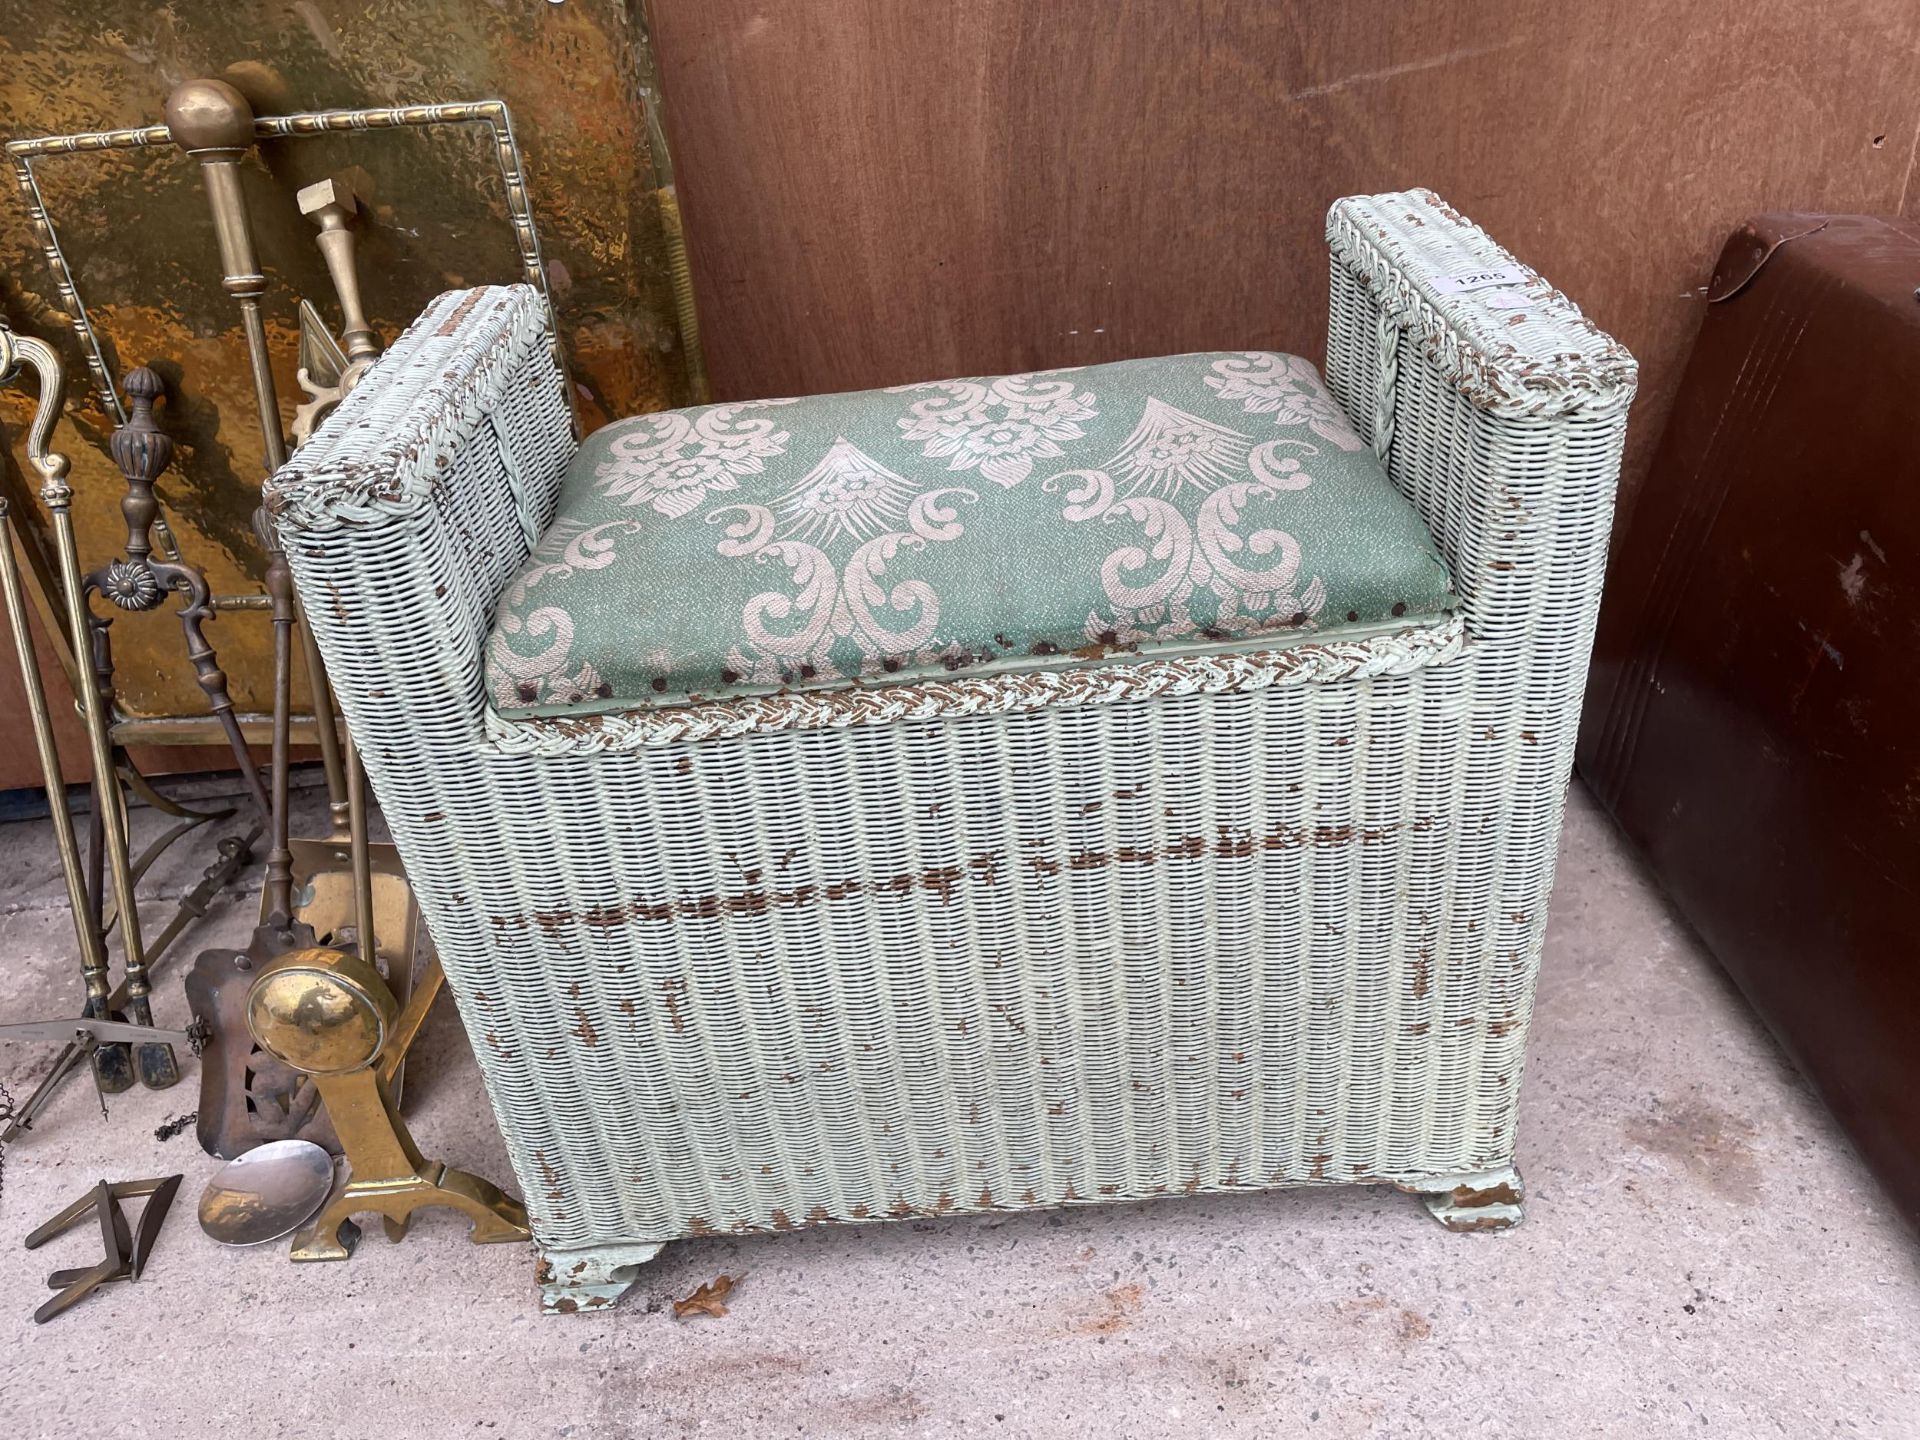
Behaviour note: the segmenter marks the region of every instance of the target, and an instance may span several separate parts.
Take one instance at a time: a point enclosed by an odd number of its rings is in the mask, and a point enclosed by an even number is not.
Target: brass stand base
[[[531,1238],[525,1207],[479,1176],[435,1162],[427,1162],[411,1175],[364,1181],[350,1180],[316,1218],[296,1234],[290,1257],[295,1262],[341,1261],[350,1258],[361,1232],[352,1215],[372,1211],[380,1213],[388,1240],[396,1244],[406,1235],[414,1210],[440,1205],[461,1211],[471,1219],[470,1241],[481,1244],[523,1241]]]
[[[468,1215],[473,1243],[502,1243],[532,1239],[524,1206],[478,1176],[423,1157],[398,1113],[391,1087],[393,1074],[420,1028],[444,977],[437,961],[431,961],[403,1014],[372,961],[334,948],[290,950],[260,972],[249,990],[246,1023],[259,1047],[288,1067],[312,1076],[349,1164],[351,1177],[314,1220],[296,1234],[290,1256],[298,1263],[349,1259],[360,1233],[350,1217],[369,1210],[381,1214],[389,1241],[404,1239],[414,1210],[443,1205]]]

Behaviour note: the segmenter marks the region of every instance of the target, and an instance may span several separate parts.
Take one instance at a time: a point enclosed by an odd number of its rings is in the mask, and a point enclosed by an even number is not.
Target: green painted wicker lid
[[[1453,607],[1446,569],[1422,523],[1351,428],[1309,361],[1276,353],[1205,353],[860,392],[669,411],[621,421],[590,435],[570,464],[553,521],[501,599],[488,651],[488,692],[502,714],[578,714],[804,688],[891,684],[1108,657],[1217,651],[1426,621]]]

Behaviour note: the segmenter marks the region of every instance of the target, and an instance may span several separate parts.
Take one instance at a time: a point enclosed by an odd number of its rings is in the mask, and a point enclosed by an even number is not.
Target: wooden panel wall
[[[1318,355],[1324,323],[1323,211],[1341,193],[1430,185],[1563,286],[1642,358],[1645,378],[1630,458],[1630,489],[1656,436],[1701,311],[1698,294],[1725,233],[1751,211],[1794,207],[1913,212],[1915,142],[1920,133],[1920,7],[1911,0],[1638,0],[1348,0],[1347,4],[1242,0],[779,0],[653,0],[655,38],[716,397],[810,392],[1199,349],[1284,346]]]

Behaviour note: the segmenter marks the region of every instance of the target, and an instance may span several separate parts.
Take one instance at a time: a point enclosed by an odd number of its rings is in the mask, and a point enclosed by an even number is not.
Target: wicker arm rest
[[[1338,200],[1327,216],[1331,277],[1327,378],[1335,396],[1426,521],[1447,560],[1476,641],[1544,652],[1554,660],[1537,678],[1556,683],[1555,700],[1578,695],[1597,615],[1616,481],[1637,368],[1631,355],[1584,316],[1571,301],[1428,190]]]
[[[575,441],[563,383],[550,349],[547,307],[533,290],[521,285],[450,292],[437,298],[320,430],[265,486],[265,501],[309,608],[310,618],[357,735],[375,733],[356,712],[375,699],[383,708],[403,707],[422,722],[413,733],[468,750],[480,736],[484,705],[483,652],[499,593],[549,521]]]
[[[1462,786],[1459,832],[1492,856],[1502,885],[1489,938],[1500,953],[1537,956],[1604,577],[1618,472],[1638,369],[1631,355],[1588,320],[1570,300],[1428,190],[1338,200],[1328,215],[1331,283],[1327,376],[1330,389],[1426,522],[1450,567],[1469,629],[1464,725],[1446,752],[1423,753],[1423,764],[1457,776]],[[1500,1002],[1523,1011],[1531,999],[1532,971]]]

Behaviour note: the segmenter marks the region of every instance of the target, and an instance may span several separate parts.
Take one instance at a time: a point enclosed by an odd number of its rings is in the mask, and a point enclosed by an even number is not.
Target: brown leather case
[[[1618,542],[1601,620],[1579,751],[1580,770],[1674,900],[1813,1083],[1911,1224],[1920,1225],[1920,304],[1920,226],[1866,216],[1759,216],[1727,241],[1709,293],[1710,305],[1649,478]]]

